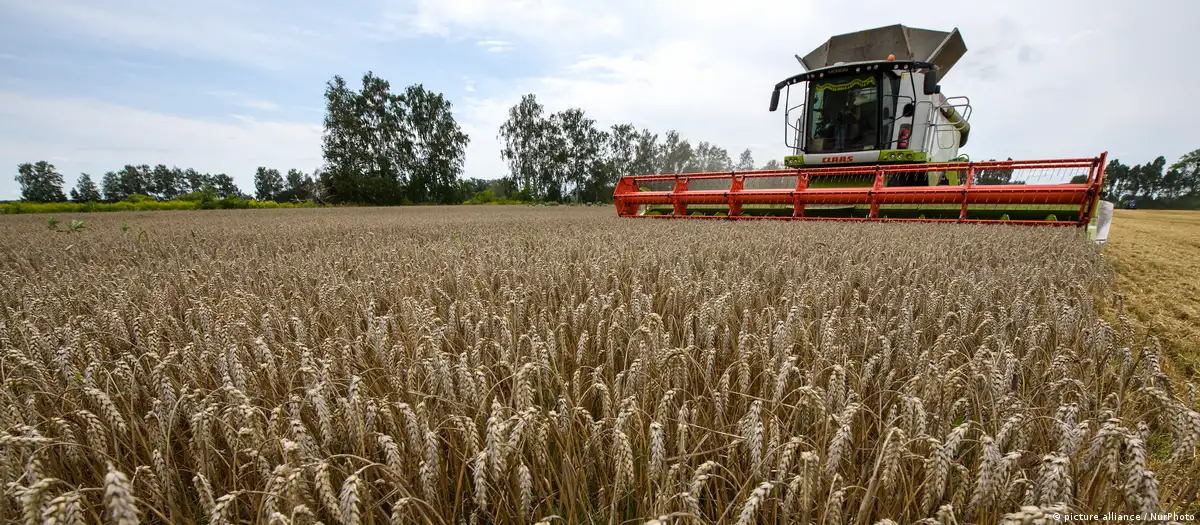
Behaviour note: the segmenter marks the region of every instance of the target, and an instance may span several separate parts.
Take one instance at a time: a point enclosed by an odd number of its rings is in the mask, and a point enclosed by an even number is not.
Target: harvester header
[[[771,94],[769,112],[784,107],[784,145],[790,152],[782,160],[787,169],[627,176],[620,178],[613,195],[620,216],[674,218],[889,220],[1006,223],[1087,227],[1093,233],[1097,222],[1106,223],[1112,208],[1099,200],[1106,155],[1056,160],[973,162],[959,151],[969,140],[971,107],[968,97],[943,95],[940,82],[966,52],[966,44],[957,28],[947,32],[894,25],[834,36],[804,56],[794,56],[804,71],[776,83]],[[1105,215],[1100,221],[1094,220],[1098,211]]]

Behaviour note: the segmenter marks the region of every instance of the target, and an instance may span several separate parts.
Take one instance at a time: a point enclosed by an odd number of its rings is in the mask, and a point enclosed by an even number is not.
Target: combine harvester
[[[775,84],[769,111],[776,112],[783,94],[785,128],[784,143],[793,152],[783,160],[788,169],[629,176],[620,178],[613,193],[618,214],[622,217],[949,222],[1068,226],[1086,228],[1090,237],[1103,244],[1111,218],[1111,204],[1099,200],[1106,156],[1053,160],[972,162],[958,151],[969,139],[971,107],[967,97],[945,97],[939,83],[967,50],[959,30],[944,32],[895,25],[836,36],[803,57],[795,57],[806,71]]]

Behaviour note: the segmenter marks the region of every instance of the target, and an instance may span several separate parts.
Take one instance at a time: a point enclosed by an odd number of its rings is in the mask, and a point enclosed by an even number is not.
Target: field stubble
[[[1198,510],[1200,420],[1193,387],[1175,385],[1163,374],[1157,345],[1096,314],[1113,278],[1096,251],[1067,230],[944,225],[748,224],[618,220],[609,209],[435,208],[154,213],[99,215],[80,233],[50,232],[38,217],[4,217],[0,224],[0,377],[3,381],[0,475],[7,491],[0,521],[228,523],[395,523],[638,522],[654,519],[684,523],[940,523],[1031,522],[1058,510],[1090,513]]]
[[[1156,210],[1116,210],[1110,241],[1104,249],[1116,272],[1121,305],[1137,328],[1156,334],[1162,339],[1168,372],[1178,378],[1195,381],[1200,375],[1200,211]]]

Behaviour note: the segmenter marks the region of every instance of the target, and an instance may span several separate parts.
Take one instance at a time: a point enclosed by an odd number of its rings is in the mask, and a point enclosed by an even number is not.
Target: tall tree
[[[755,169],[755,165],[752,153],[750,149],[745,149],[741,154],[738,162],[735,168],[740,171],[750,171]]]
[[[1160,188],[1160,193],[1163,198],[1173,199],[1181,196],[1183,192],[1183,178],[1182,174],[1179,170],[1172,166],[1163,177]]]
[[[1144,196],[1145,189],[1143,185],[1144,179],[1142,173],[1144,169],[1142,164],[1138,164],[1131,167],[1128,175],[1125,181],[1124,189],[1129,198],[1139,198]]]
[[[508,164],[509,170],[508,178],[514,182],[519,191],[532,196],[542,196],[543,191],[540,182],[546,162],[546,136],[550,126],[543,117],[545,109],[537,100],[535,94],[527,94],[522,96],[519,102],[510,108],[508,118],[500,127],[498,136],[504,143],[500,157]]]
[[[177,179],[177,170],[173,170],[162,164],[157,164],[151,171],[149,193],[153,196],[161,200],[171,200],[178,196],[180,192],[178,190],[179,182]]]
[[[77,181],[76,187],[70,191],[70,200],[77,202],[95,202],[100,200],[101,196],[96,184],[92,180],[90,175],[82,172]]]
[[[313,179],[297,169],[289,169],[287,174],[283,192],[281,198],[287,201],[303,201],[313,199]]]
[[[220,198],[228,198],[241,196],[241,191],[236,185],[233,179],[228,175],[223,173],[213,176],[212,181],[212,187]]]
[[[628,172],[633,175],[643,175],[654,174],[663,171],[662,164],[661,149],[658,143],[658,134],[652,134],[648,129],[643,129],[636,137],[633,159]]]
[[[459,184],[469,137],[461,131],[452,114],[452,106],[442,94],[429,91],[419,84],[410,86],[402,93],[392,93],[390,83],[368,71],[362,78],[362,88],[357,92],[350,89],[340,76],[335,76],[326,86],[326,111],[323,150],[326,165],[320,172],[321,185],[332,201],[377,204],[398,204],[405,200],[451,202],[459,198]]]
[[[275,200],[280,200],[280,195],[284,189],[284,183],[282,177],[277,169],[261,166],[257,168],[254,178],[255,188],[255,198],[260,201]]]
[[[408,178],[406,194],[411,201],[447,203],[459,202],[464,198],[458,190],[465,159],[465,149],[470,139],[461,129],[452,115],[452,104],[441,94],[426,90],[422,84],[407,87],[402,99],[407,106],[406,135],[411,142],[410,158],[407,163]]]
[[[1105,168],[1103,185],[1105,194],[1113,201],[1117,201],[1122,200],[1129,181],[1130,167],[1121,163],[1118,159],[1112,159]]]
[[[191,168],[188,168],[183,172],[181,186],[186,187],[186,192],[191,193],[198,193],[203,191],[206,184],[212,186],[211,177],[207,174],[202,174]]]
[[[619,177],[631,174],[631,168],[635,159],[635,152],[638,140],[638,134],[635,127],[631,124],[620,124],[611,126],[610,139],[607,144],[608,149],[605,155],[612,163],[614,174]]]
[[[1148,198],[1157,198],[1160,194],[1163,177],[1163,171],[1166,165],[1166,161],[1163,156],[1159,156],[1151,162],[1140,166],[1135,167],[1134,172],[1139,195]]]
[[[362,86],[355,98],[355,109],[354,118],[366,176],[364,191],[355,201],[381,205],[401,203],[404,185],[407,181],[406,172],[411,163],[413,145],[411,136],[405,124],[407,117],[407,105],[403,95],[392,93],[390,82],[369,71],[362,77]]]
[[[327,170],[325,166],[319,166],[312,171],[311,177],[306,177],[306,180],[312,180],[308,187],[311,199],[324,204],[332,202],[330,190],[324,183],[327,178],[326,174]]]
[[[610,201],[618,178],[631,174],[634,166],[637,144],[639,136],[633,124],[619,124],[611,126],[611,131],[604,136],[604,150],[601,155],[602,159],[602,164],[597,173],[597,177],[592,181],[585,193],[585,198],[591,202]]]
[[[119,201],[128,195],[125,191],[118,172],[109,171],[102,177],[101,188],[104,200],[111,202]]]
[[[771,159],[760,169],[765,170],[778,170],[783,168],[782,164],[776,159]]]
[[[34,202],[61,202],[67,200],[62,188],[64,182],[63,177],[52,164],[45,161],[39,161],[35,163],[23,163],[18,165],[18,174],[14,177],[20,186],[23,200]]]
[[[695,173],[702,172],[708,172],[731,171],[733,164],[726,150],[706,141],[702,141],[696,147],[685,168],[685,172]]]
[[[393,204],[399,202],[404,163],[411,150],[411,141],[404,135],[403,116],[404,105],[397,95],[392,94],[386,81],[369,72],[363,76],[361,92],[351,90],[340,76],[335,76],[327,85],[325,126],[322,146],[326,167],[322,174],[322,183],[328,190],[332,201],[374,204]]]
[[[1172,165],[1172,169],[1179,172],[1179,184],[1181,194],[1187,194],[1195,196],[1200,196],[1200,148],[1186,154],[1180,158],[1177,162]]]
[[[598,185],[607,184],[607,181],[597,179],[605,178],[601,156],[606,138],[606,134],[596,129],[594,120],[587,117],[582,109],[572,108],[558,114],[563,145],[564,172],[564,181],[572,193],[578,198],[585,198],[584,192],[594,193]]]
[[[566,140],[562,113],[555,113],[538,123],[536,156],[538,168],[538,191],[536,195],[543,199],[551,201],[561,201],[566,180],[567,162]]]
[[[172,166],[170,177],[172,183],[170,199],[175,199],[189,192],[189,182],[186,177],[186,171],[176,166]]]
[[[676,174],[683,173],[690,165],[693,155],[692,147],[686,139],[682,139],[677,131],[669,130],[666,134],[663,142],[659,147],[660,152],[658,156],[661,160],[661,171],[668,174]]]
[[[120,181],[124,194],[122,198],[137,194],[144,195],[149,195],[152,191],[152,179],[151,170],[148,165],[126,165],[118,173]]]
[[[1012,183],[1013,170],[1011,168],[1005,169],[995,168],[997,169],[985,169],[978,172],[973,183],[981,185],[999,185]],[[1007,160],[1012,161],[1011,157]]]

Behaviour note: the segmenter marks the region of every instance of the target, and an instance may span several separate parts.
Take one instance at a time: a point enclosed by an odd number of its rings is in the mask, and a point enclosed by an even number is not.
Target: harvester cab
[[[1111,220],[1111,205],[1099,199],[1106,156],[1049,160],[973,161],[959,152],[970,136],[971,104],[965,96],[946,97],[940,83],[967,51],[958,29],[945,32],[894,25],[835,36],[798,60],[804,71],[774,85],[769,111],[784,110],[785,169],[622,176],[613,193],[618,215],[627,217],[885,221],[918,221],[1073,226],[1085,229],[1091,238],[1103,243]]]
[[[784,165],[792,167],[894,163],[945,162],[960,160],[958,151],[968,140],[971,108],[968,97],[946,97],[941,91],[940,82],[966,51],[964,40],[957,29],[945,32],[895,25],[835,36],[803,57],[795,56],[805,71],[775,84],[769,111],[777,111],[782,95],[785,111],[785,143],[793,153],[784,158]],[[912,176],[894,180],[892,185],[928,185]],[[958,184],[937,172],[935,183]]]

